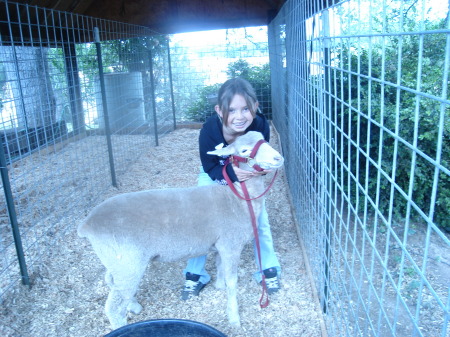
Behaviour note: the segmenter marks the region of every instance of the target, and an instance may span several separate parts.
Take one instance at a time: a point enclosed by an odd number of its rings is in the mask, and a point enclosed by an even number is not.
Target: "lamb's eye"
[[[244,149],[240,151],[242,152],[240,153],[244,154],[248,152],[250,150],[246,149]]]

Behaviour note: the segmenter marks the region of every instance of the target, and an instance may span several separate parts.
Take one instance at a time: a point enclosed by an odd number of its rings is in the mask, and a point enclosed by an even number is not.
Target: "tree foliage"
[[[271,93],[270,72],[269,63],[261,66],[251,66],[246,60],[240,59],[234,62],[233,62],[228,65],[227,76],[229,79],[239,77],[246,79],[254,88],[258,98],[260,110],[266,117],[271,118]],[[190,105],[187,110],[186,115],[190,121],[203,122],[214,113],[214,107],[217,103],[217,93],[222,83],[217,83],[217,84],[201,87],[198,89],[197,93],[199,98]]]

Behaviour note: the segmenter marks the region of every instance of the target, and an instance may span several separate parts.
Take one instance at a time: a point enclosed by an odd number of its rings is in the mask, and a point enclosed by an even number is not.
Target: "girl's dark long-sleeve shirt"
[[[200,132],[199,139],[199,143],[200,157],[204,172],[208,174],[213,181],[226,185],[226,182],[222,172],[223,167],[227,158],[207,154],[207,152],[215,150],[218,145],[223,144],[224,147],[229,145],[224,138],[222,130],[222,123],[218,115],[214,114],[206,120]],[[258,113],[250,125],[245,132],[252,131],[257,131],[262,133],[267,143],[270,139],[270,128],[267,120],[262,114]],[[227,174],[233,182],[239,181],[231,165],[227,167]]]

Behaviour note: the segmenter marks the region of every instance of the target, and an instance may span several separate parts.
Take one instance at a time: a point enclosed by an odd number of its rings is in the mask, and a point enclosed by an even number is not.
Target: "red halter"
[[[251,154],[247,157],[243,157],[235,155],[230,156],[228,161],[232,163],[236,162],[241,163],[239,162],[246,163],[251,167],[260,172],[264,170],[264,169],[260,167],[257,163],[254,158],[261,145],[266,142],[263,138],[256,143],[256,144],[252,150]]]
[[[272,186],[278,173],[276,170],[271,182],[265,191],[260,195],[251,199],[248,194],[243,196],[241,196],[234,186],[233,183],[229,177],[226,169],[228,164],[241,163],[245,163],[254,169],[260,172],[265,170],[260,167],[257,163],[254,158],[261,145],[266,142],[263,138],[257,142],[252,151],[249,157],[243,157],[235,155],[230,156],[227,160],[222,170],[223,175],[228,185],[235,195],[244,200],[249,201],[257,199],[265,195]],[[240,182],[242,188],[246,190],[244,182]]]

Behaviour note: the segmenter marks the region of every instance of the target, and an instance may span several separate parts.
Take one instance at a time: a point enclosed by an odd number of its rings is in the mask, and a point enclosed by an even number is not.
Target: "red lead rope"
[[[227,161],[224,166],[222,170],[223,175],[227,183],[230,188],[234,193],[236,196],[243,200],[250,201],[258,199],[265,195],[269,190],[272,186],[279,171],[275,171],[273,178],[269,185],[264,192],[260,195],[251,199],[247,192],[246,196],[244,192],[244,196],[240,195],[239,193],[234,186],[233,182],[231,180],[228,175],[226,171],[226,168],[230,162],[228,161]],[[244,190],[245,183],[244,182],[240,182],[241,186]]]
[[[261,283],[263,288],[261,297],[259,301],[261,308],[266,308],[269,304],[269,300],[264,272],[262,270],[262,263],[260,247],[258,231],[256,219],[254,211],[250,197],[246,186],[244,182],[240,182],[245,198],[246,196],[246,200],[251,216],[252,224],[255,240],[255,244],[257,248],[258,259],[260,268],[260,272],[262,276],[262,281]]]
[[[226,168],[231,161],[227,161],[222,170],[223,175],[228,185],[232,190],[236,196],[237,196],[241,199],[246,200],[249,210],[251,217],[253,230],[255,239],[255,243],[257,250],[259,264],[260,268],[260,272],[262,277],[262,285],[263,289],[259,304],[261,308],[265,308],[269,305],[269,301],[265,276],[262,270],[261,254],[260,247],[258,231],[256,218],[253,207],[251,201],[259,198],[266,194],[273,184],[277,175],[277,171],[276,171],[272,180],[267,189],[259,196],[254,198],[250,198],[245,182],[240,182],[241,186],[244,196],[241,196],[234,186],[226,171]]]

